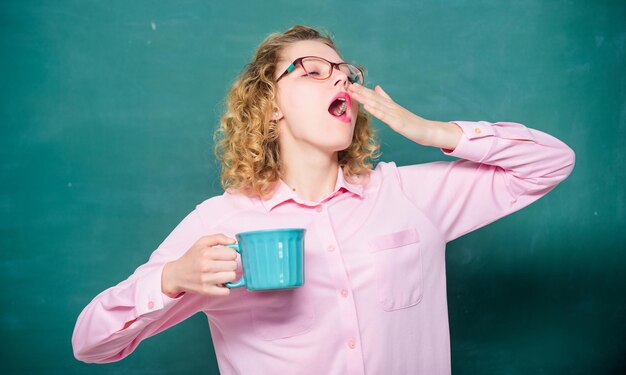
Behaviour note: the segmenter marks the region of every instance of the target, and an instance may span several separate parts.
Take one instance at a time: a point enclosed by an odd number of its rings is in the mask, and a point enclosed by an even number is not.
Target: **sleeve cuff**
[[[175,303],[181,298],[171,298],[162,293],[161,282],[162,273],[164,265],[162,265],[153,270],[137,281],[135,288],[135,305],[137,316],[139,316],[160,310]]]
[[[494,141],[494,130],[492,126],[489,122],[483,121],[472,122],[468,121],[451,121],[460,127],[463,132],[463,136],[454,150],[447,150],[442,148],[441,151],[446,155],[477,162],[481,162],[489,152]]]

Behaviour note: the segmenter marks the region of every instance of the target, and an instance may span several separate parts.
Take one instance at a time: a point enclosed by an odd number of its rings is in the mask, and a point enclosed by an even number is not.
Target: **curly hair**
[[[280,179],[282,170],[280,162],[279,133],[278,127],[272,116],[275,107],[276,89],[275,71],[282,49],[289,44],[305,40],[313,40],[322,42],[339,52],[331,37],[310,27],[298,25],[292,27],[285,32],[270,34],[259,46],[253,56],[252,62],[248,63],[232,85],[226,100],[226,110],[215,133],[215,153],[222,166],[221,181],[224,190],[236,192],[265,199],[269,198],[274,190],[276,182]],[[357,175],[369,175],[373,162],[378,156],[379,147],[367,113],[360,108],[358,113],[351,145],[338,153],[338,161],[347,180]]]

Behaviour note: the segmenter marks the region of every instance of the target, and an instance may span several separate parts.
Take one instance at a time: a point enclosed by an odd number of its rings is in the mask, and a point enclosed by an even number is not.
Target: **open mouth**
[[[331,104],[328,110],[331,114],[335,116],[339,116],[343,115],[346,111],[348,106],[346,101],[345,98],[336,98]]]
[[[349,96],[346,92],[342,92],[337,95],[331,102],[328,108],[328,112],[333,116],[345,122],[351,121],[348,115],[348,110],[350,106],[351,101]]]

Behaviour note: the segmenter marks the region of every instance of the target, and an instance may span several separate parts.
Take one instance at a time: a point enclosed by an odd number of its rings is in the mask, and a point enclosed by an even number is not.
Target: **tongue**
[[[336,113],[339,108],[343,103],[344,102],[338,99],[334,101],[333,101],[329,107],[328,110],[329,113],[334,116],[337,117]]]

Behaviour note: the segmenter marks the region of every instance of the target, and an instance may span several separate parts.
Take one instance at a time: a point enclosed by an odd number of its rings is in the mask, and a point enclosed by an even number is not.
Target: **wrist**
[[[405,126],[397,131],[402,135],[416,143],[427,146],[430,140],[433,136],[432,134],[434,130],[432,125],[433,121],[428,120],[414,114],[412,114],[411,121],[405,124]]]
[[[423,145],[435,147],[452,151],[454,150],[460,141],[463,134],[462,129],[456,124],[452,122],[429,121],[429,129],[425,144]]]
[[[161,278],[161,287],[162,293],[171,298],[175,298],[179,296],[182,292],[176,285],[172,276],[172,270],[173,262],[168,262],[163,268]]]

